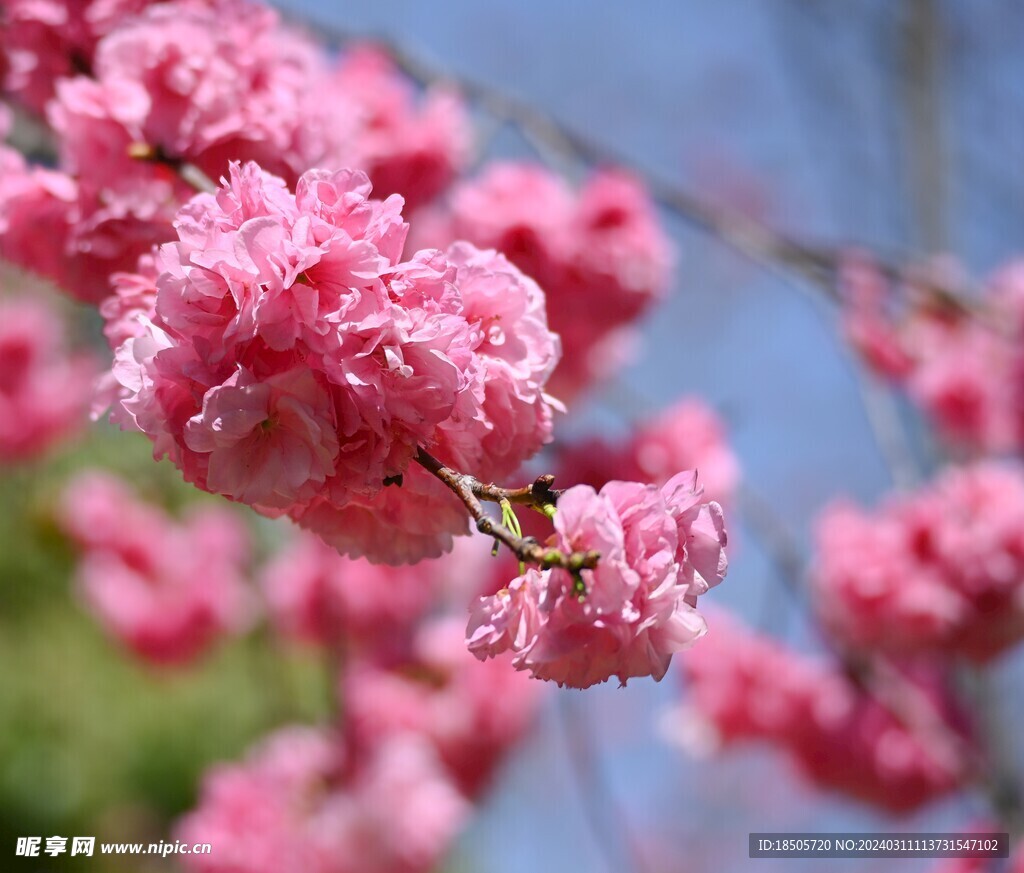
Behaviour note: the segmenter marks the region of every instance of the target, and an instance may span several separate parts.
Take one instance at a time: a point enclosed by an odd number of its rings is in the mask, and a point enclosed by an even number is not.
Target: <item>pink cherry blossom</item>
[[[77,207],[78,187],[75,181],[64,173],[30,166],[18,152],[0,144],[0,257],[27,270],[31,271],[77,293],[79,289],[77,270],[71,249],[71,234]],[[6,134],[5,125],[0,122],[0,134]]]
[[[347,52],[326,86],[351,101],[350,117],[344,123],[356,127],[346,140],[352,152],[346,155],[344,163],[358,167],[368,174],[379,196],[402,195],[410,212],[431,201],[449,184],[468,159],[470,138],[468,118],[460,100],[448,90],[434,88],[427,92],[420,106],[415,106],[411,84],[403,79],[387,56],[372,46],[360,45]]]
[[[290,727],[279,730],[253,749],[243,763],[216,767],[206,778],[199,806],[180,822],[175,835],[185,843],[205,842],[220,848],[208,854],[188,855],[185,868],[200,873],[268,873],[295,868],[312,873],[428,873],[441,862],[469,814],[469,805],[446,778],[428,744],[416,735],[398,734],[385,738],[367,755],[355,760],[337,738],[311,728]]]
[[[38,457],[61,441],[74,435],[86,422],[97,363],[89,354],[73,353],[68,349],[61,319],[41,298],[5,297],[0,300],[0,464],[26,462]]]
[[[327,148],[316,137],[317,123],[301,124],[303,106],[311,102],[312,83],[326,74],[326,65],[317,47],[283,27],[271,9],[241,0],[181,0],[150,5],[142,13],[124,20],[97,45],[93,76],[60,80],[48,111],[51,124],[60,138],[61,167],[74,176],[77,186],[68,247],[75,266],[73,290],[81,298],[97,302],[108,292],[107,278],[111,272],[132,270],[138,257],[173,236],[172,220],[193,191],[180,175],[176,165],[186,161],[215,177],[227,170],[228,160],[256,158],[293,179]],[[150,158],[132,156],[135,148]]]
[[[449,618],[423,625],[415,637],[411,653],[386,662],[363,661],[358,663],[343,676],[342,685],[350,735],[356,749],[372,746],[381,736],[409,730],[429,739],[452,777],[467,796],[478,797],[490,784],[502,761],[533,723],[541,697],[542,686],[510,668],[507,656],[481,662],[466,651],[462,621]],[[454,574],[461,568],[449,558],[438,563]]]
[[[630,325],[666,290],[672,263],[671,245],[658,225],[652,204],[643,188],[629,176],[613,170],[597,172],[575,197],[557,177],[540,168],[524,165],[495,163],[479,179],[463,183],[453,191],[448,238],[468,240],[479,246],[496,248],[541,285],[548,296],[551,326],[561,337],[565,356],[552,381],[552,393],[567,401],[596,380],[605,377],[625,361],[630,343]]]
[[[323,800],[325,781],[338,776],[344,755],[330,735],[312,728],[294,726],[278,730],[249,752],[247,759],[239,764],[215,766],[205,777],[198,806],[178,823],[175,837],[190,844],[206,842],[219,847],[216,853],[189,855],[187,869],[203,873],[236,873],[270,873],[293,868],[318,873],[331,873],[339,869],[331,859],[329,849],[317,839],[315,811]]]
[[[932,264],[909,275],[899,288],[888,282],[877,265],[861,253],[849,256],[844,267],[844,319],[847,336],[867,363],[877,372],[902,384],[910,397],[919,405],[949,444],[961,451],[1001,453],[1019,449],[1024,442],[1024,421],[1019,413],[1024,363],[1019,350],[1024,324],[1024,266],[1012,261],[990,278],[975,312],[967,312],[936,297],[931,288],[960,286],[963,282],[956,267],[947,263]]]
[[[82,474],[69,485],[61,505],[62,525],[82,549],[77,569],[78,585],[85,603],[109,633],[142,658],[158,664],[182,663],[201,655],[221,634],[243,630],[252,615],[252,600],[243,574],[250,546],[243,525],[232,512],[218,507],[198,508],[180,523],[170,518],[159,507],[140,501],[127,485],[108,473],[92,472]]]
[[[97,40],[127,17],[145,7],[149,0],[26,0],[5,0],[0,28],[0,72],[4,72],[0,87],[40,114],[47,101],[53,96],[54,84],[58,78],[72,75],[90,67]]]
[[[629,482],[610,482],[598,493],[588,486],[573,486],[560,497],[555,518],[556,545],[565,551],[599,551],[602,557],[594,570],[584,570],[576,580],[567,570],[529,570],[495,595],[479,599],[473,608],[467,634],[469,649],[481,659],[512,650],[516,668],[570,687],[584,688],[616,675],[623,684],[633,676],[663,677],[673,654],[691,646],[707,631],[704,619],[696,609],[697,597],[721,581],[726,572],[725,535],[719,504],[702,502],[694,473],[680,473],[661,488]]]
[[[249,164],[232,166],[230,177],[214,195],[197,195],[179,212],[176,243],[164,245],[143,274],[118,276],[115,297],[104,304],[108,334],[123,339],[115,354],[114,420],[151,436],[157,456],[170,456],[190,482],[273,515],[288,514],[344,552],[390,562],[411,561],[449,549],[452,536],[468,531],[465,510],[442,487],[409,465],[419,446],[435,449],[484,472],[512,470],[550,438],[553,402],[544,389],[559,352],[557,338],[546,329],[541,291],[501,257],[462,245],[447,256],[428,250],[399,263],[405,235],[400,198],[372,201],[366,176],[350,171],[304,173],[292,196],[282,181]]]
[[[404,564],[438,557],[452,549],[455,537],[470,533],[469,518],[462,503],[441,483],[430,474],[411,464],[401,475],[401,484],[395,483],[368,497],[354,495],[340,505],[325,498],[319,498],[291,513],[301,526],[315,533],[340,552],[355,557],[364,557],[375,563]]]
[[[269,610],[276,624],[285,635],[310,642],[348,647],[386,647],[401,639],[436,601],[441,580],[431,567],[421,563],[411,567],[389,567],[346,558],[312,534],[301,533],[265,567],[262,579]]]
[[[726,503],[732,496],[739,478],[739,462],[727,441],[724,424],[713,410],[698,397],[684,397],[657,415],[636,424],[627,440],[615,443],[598,436],[560,447],[559,480],[590,485],[597,488],[614,479],[639,480],[662,485],[677,469],[697,469],[708,497]]]
[[[827,510],[818,524],[815,587],[817,609],[823,622],[847,646],[905,652],[919,651],[956,652],[978,661],[993,657],[1024,637],[1024,590],[1019,583],[1024,576],[1024,477],[1016,466],[985,463],[946,472],[931,485],[914,494],[893,498],[873,513],[842,503]]]
[[[309,134],[298,123],[299,112],[313,104],[307,88],[327,73],[323,54],[314,43],[285,27],[270,7],[241,0],[180,0],[176,2],[149,4],[143,13],[124,21],[98,44],[94,66],[93,102],[103,105],[102,123],[119,126],[130,142],[142,142],[158,150],[162,157],[191,161],[215,178],[226,170],[228,160],[257,160],[275,172],[297,174],[309,167],[302,152]],[[99,181],[111,181],[109,172],[126,161],[124,153],[106,156],[107,166],[94,170],[85,161],[98,156],[87,143],[64,141],[65,161]],[[58,108],[53,116],[58,132],[64,131],[72,116],[83,108],[82,98],[70,91],[62,95],[58,87]],[[81,78],[70,84],[77,88],[85,87],[87,80]]]
[[[457,242],[446,255],[457,268],[456,280],[463,299],[463,314],[476,333],[474,351],[480,364],[473,373],[474,383],[449,420],[441,425],[438,436],[444,455],[463,470],[488,480],[499,480],[514,473],[522,463],[552,439],[552,410],[555,402],[544,391],[562,352],[558,337],[548,329],[544,292],[503,256],[493,251],[481,252],[470,245]]]
[[[970,775],[970,731],[964,714],[955,704],[942,673],[933,667],[910,667],[892,672],[899,682],[888,686],[903,708],[894,713],[892,700],[881,701],[843,672],[823,660],[798,653],[782,643],[756,633],[717,611],[712,617],[713,632],[679,664],[686,688],[686,703],[672,715],[667,728],[680,743],[694,751],[705,753],[755,740],[768,741],[787,753],[805,777],[817,784],[893,812],[907,812],[962,786]]]
[[[128,339],[141,336],[145,333],[144,320],[151,321],[155,316],[157,289],[155,284],[158,273],[154,259],[148,255],[140,258],[136,273],[115,273],[110,278],[113,293],[100,304],[99,311],[104,321],[104,333],[111,348],[115,350]]]
[[[50,262],[58,255],[70,259],[69,272],[58,277],[79,297],[96,303],[109,291],[105,283],[110,273],[132,270],[138,257],[173,237],[175,213],[192,193],[180,170],[189,164],[214,179],[226,172],[230,161],[254,161],[292,184],[310,167],[358,167],[370,172],[382,193],[403,192],[419,203],[434,197],[463,162],[466,152],[466,120],[458,99],[442,91],[431,93],[420,108],[415,107],[409,87],[379,52],[355,49],[337,71],[332,71],[325,52],[312,41],[283,24],[272,8],[245,0],[177,0],[160,4],[116,0],[114,4],[95,2],[97,34],[80,21],[74,27],[88,32],[88,75],[59,78],[47,112],[59,140],[61,169],[72,177],[75,186],[66,211],[67,232],[49,242]],[[57,10],[43,31],[56,35],[58,21],[81,14],[41,0],[35,5]],[[32,265],[48,263],[40,256]]]

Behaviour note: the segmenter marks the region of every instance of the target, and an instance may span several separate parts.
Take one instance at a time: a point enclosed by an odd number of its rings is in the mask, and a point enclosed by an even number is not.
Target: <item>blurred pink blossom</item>
[[[390,646],[401,640],[438,599],[443,578],[429,562],[397,567],[370,564],[366,560],[345,558],[315,535],[301,532],[275,556],[262,573],[262,585],[271,615],[279,629],[286,635],[309,642],[349,648],[367,646]]]
[[[599,488],[611,480],[637,480],[662,485],[679,469],[697,469],[707,497],[725,503],[731,499],[740,475],[738,459],[728,443],[724,425],[714,410],[698,397],[683,397],[658,414],[635,425],[628,440],[616,444],[597,436],[560,447],[558,468],[560,480]]]
[[[526,164],[494,163],[480,178],[462,183],[453,190],[448,228],[433,217],[430,231],[448,239],[465,239],[481,247],[496,248],[541,285],[548,297],[551,326],[561,337],[565,357],[552,378],[552,394],[567,402],[595,381],[608,376],[629,357],[628,327],[666,292],[673,261],[671,244],[659,226],[653,205],[643,187],[634,179],[619,171],[599,170],[576,195],[558,177],[541,168]]]
[[[534,722],[543,687],[510,668],[507,657],[481,662],[466,651],[464,625],[459,619],[447,618],[421,625],[414,639],[412,649],[406,656],[388,660],[364,660],[353,665],[342,677],[342,694],[347,716],[347,729],[356,749],[371,747],[380,737],[409,730],[428,739],[451,775],[467,797],[478,797],[490,784],[498,767]],[[448,572],[457,573],[460,568],[447,559]]]
[[[356,130],[346,138],[338,137],[342,146],[349,144],[352,153],[338,156],[343,164],[360,168],[369,176],[379,196],[401,194],[410,213],[434,199],[452,182],[469,158],[470,130],[467,114],[459,98],[449,91],[437,88],[429,90],[418,107],[415,103],[411,84],[400,74],[386,54],[369,45],[360,45],[346,53],[326,85],[332,92],[350,100],[352,117],[344,121]]]
[[[1020,412],[1024,386],[1024,355],[1020,352],[1024,326],[1024,263],[1012,262],[992,276],[974,310],[967,312],[927,290],[936,287],[959,287],[962,283],[958,270],[951,264],[940,262],[916,271],[897,289],[868,256],[858,253],[848,255],[843,267],[845,334],[873,370],[901,384],[950,444],[976,452],[1014,452],[1024,445],[1024,417]]]
[[[0,89],[9,93],[29,108],[41,114],[46,103],[53,95],[55,80],[90,69],[97,41],[123,20],[148,5],[153,0],[5,0],[0,21]]]
[[[187,843],[209,843],[216,848],[211,853],[186,856],[185,868],[200,873],[276,873],[283,870],[301,870],[305,873],[428,873],[445,857],[471,809],[445,775],[428,743],[412,734],[397,734],[383,738],[369,753],[355,759],[337,737],[311,728],[292,727],[279,730],[253,749],[242,763],[217,767],[206,777],[198,807],[179,822],[175,837]]]
[[[872,513],[841,502],[824,511],[816,529],[817,555],[814,582],[816,608],[823,622],[842,644],[860,649],[880,649],[893,652],[957,653],[981,662],[994,656],[1024,638],[1024,476],[1018,467],[990,462],[946,471],[931,485],[915,493],[891,499]]]
[[[73,353],[67,347],[61,318],[39,298],[3,297],[0,301],[0,465],[29,461],[43,454],[61,440],[68,438],[85,425],[98,363],[88,354]]]
[[[141,657],[158,664],[182,663],[201,655],[220,635],[244,629],[252,616],[253,602],[244,575],[249,556],[248,535],[235,513],[219,507],[198,507],[181,522],[172,519],[160,507],[140,501],[126,484],[112,474],[95,471],[81,474],[66,489],[60,506],[61,524],[81,549],[76,578],[86,604],[109,633]]]
[[[900,684],[890,683],[888,689],[921,719],[916,724],[897,715],[844,672],[822,660],[803,655],[770,638],[755,633],[727,615],[714,612],[708,637],[679,663],[686,689],[686,702],[668,721],[668,731],[686,747],[702,753],[753,740],[767,740],[789,753],[805,777],[817,784],[893,812],[907,812],[962,786],[970,775],[970,738],[964,713],[957,707],[941,673],[933,667],[894,670]],[[941,732],[931,726],[938,721]]]
[[[19,153],[0,143],[0,257],[18,266],[47,278],[66,288],[76,288],[74,265],[70,252],[70,238],[78,194],[78,187],[74,180],[61,172],[30,166]],[[0,114],[0,136],[5,135],[7,119]]]

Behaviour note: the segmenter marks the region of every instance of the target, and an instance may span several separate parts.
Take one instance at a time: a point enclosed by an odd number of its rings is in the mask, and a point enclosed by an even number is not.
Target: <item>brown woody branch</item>
[[[470,475],[458,472],[444,464],[421,447],[414,460],[444,484],[465,506],[480,532],[491,537],[511,550],[520,561],[546,568],[558,567],[577,573],[584,569],[594,569],[601,555],[595,551],[565,553],[557,549],[544,547],[531,537],[520,537],[503,525],[496,522],[484,509],[483,502],[508,503],[527,506],[548,515],[556,504],[559,492],[552,489],[554,477],[550,475],[541,476],[530,485],[510,489],[482,482]]]

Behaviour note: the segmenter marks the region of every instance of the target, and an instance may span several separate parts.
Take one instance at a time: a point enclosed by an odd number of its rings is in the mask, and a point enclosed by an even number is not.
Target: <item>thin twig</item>
[[[856,377],[863,407],[877,447],[888,469],[893,482],[898,488],[907,489],[920,484],[922,476],[910,439],[903,424],[893,391],[864,367],[856,367]]]
[[[568,758],[579,789],[582,806],[595,842],[602,848],[610,873],[642,873],[644,865],[627,822],[625,812],[615,802],[613,794],[605,780],[587,719],[580,718],[569,690],[559,693],[558,702],[565,742],[569,752]]]
[[[599,561],[600,553],[595,551],[565,553],[557,549],[542,546],[534,538],[518,536],[502,524],[498,524],[485,511],[481,501],[498,503],[507,502],[531,507],[549,516],[557,503],[558,492],[552,489],[554,477],[549,475],[541,476],[530,485],[510,489],[482,482],[474,477],[448,467],[421,447],[414,460],[439,480],[460,499],[475,522],[478,530],[509,548],[521,562],[535,564],[543,568],[558,567],[577,574],[584,569],[593,569]]]
[[[559,155],[558,165],[570,160],[592,165],[623,165],[642,180],[654,199],[673,214],[755,262],[797,274],[833,302],[840,302],[835,279],[837,268],[849,246],[818,245],[794,239],[738,211],[711,204],[695,196],[605,144],[595,142],[554,117],[497,88],[429,62],[388,37],[361,35],[320,20],[315,25],[318,34],[341,46],[370,41],[383,49],[406,75],[423,85],[447,82],[492,115],[517,126],[534,146],[548,155]],[[916,285],[912,290],[953,311],[974,312],[977,307],[972,289],[954,286],[934,277]],[[860,245],[856,247],[871,250],[876,266],[890,281],[903,279],[905,263]]]

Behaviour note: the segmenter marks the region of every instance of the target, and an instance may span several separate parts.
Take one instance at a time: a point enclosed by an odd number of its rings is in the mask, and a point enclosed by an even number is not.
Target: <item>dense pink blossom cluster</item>
[[[76,296],[95,302],[107,292],[107,278],[113,271],[133,269],[138,257],[173,236],[172,223],[179,206],[194,192],[178,173],[177,164],[186,161],[215,176],[226,170],[228,159],[259,159],[276,171],[298,173],[326,152],[315,118],[303,127],[303,105],[311,102],[310,83],[326,76],[326,64],[313,44],[284,29],[272,9],[238,0],[180,0],[150,5],[142,14],[125,20],[98,44],[91,74],[60,80],[47,112],[60,146],[60,167],[76,185],[75,198],[67,212],[63,249],[75,270],[64,282]]]
[[[442,560],[395,567],[346,558],[314,535],[302,532],[274,556],[262,572],[262,586],[270,613],[277,627],[285,636],[309,643],[377,648],[401,645],[414,626],[433,606],[439,597],[444,580],[444,571],[453,569]]]
[[[220,507],[200,507],[179,523],[159,507],[139,500],[125,482],[108,473],[96,471],[81,474],[67,486],[60,507],[61,524],[81,550],[77,570],[78,582],[84,601],[108,632],[136,654],[157,664],[182,663],[200,655],[223,634],[243,630],[252,615],[253,602],[244,577],[250,546],[244,526],[234,513]]]
[[[951,443],[979,452],[1018,452],[1024,444],[1024,416],[1021,412],[1024,389],[1024,355],[1021,341],[1024,336],[1024,262],[1011,263],[995,274],[988,284],[978,312],[968,313],[920,290],[923,285],[943,283],[956,287],[957,274],[950,268],[935,267],[918,277],[911,277],[904,291],[912,299],[901,314],[893,313],[893,290],[876,265],[864,256],[850,255],[843,269],[846,335],[873,369],[903,385],[910,396]]]
[[[198,807],[180,822],[175,837],[188,844],[207,843],[216,848],[210,853],[183,856],[186,869],[198,873],[277,873],[284,870],[301,870],[307,873],[430,873],[443,858],[468,817],[470,806],[447,777],[429,744],[418,736],[399,733],[382,738],[370,752],[355,756],[337,736],[310,728],[288,727],[268,737],[239,764],[219,766],[206,777]]]
[[[989,462],[949,470],[927,487],[913,494],[893,498],[871,513],[844,502],[827,509],[817,525],[817,554],[814,584],[817,613],[838,641],[853,648],[905,652],[957,653],[979,662],[995,656],[1024,637],[1024,475],[1018,467]]]
[[[458,469],[488,481],[498,481],[511,474],[551,438],[553,410],[563,408],[544,391],[561,351],[558,339],[547,327],[544,292],[495,251],[481,252],[466,243],[454,243],[446,256],[457,269],[457,283],[462,299],[463,315],[474,329],[474,357],[465,374],[468,380],[449,417],[435,429],[432,448],[438,455]],[[364,554],[377,561],[402,562],[434,557],[451,548],[453,535],[467,531],[466,510],[433,475],[413,465],[405,471],[401,489],[387,488],[371,494],[354,494],[344,507],[317,502],[297,515],[303,525],[315,531],[341,551]]]
[[[409,83],[398,74],[390,59],[382,52],[370,46],[359,46],[345,55],[327,83],[331,93],[350,101],[352,117],[344,119],[355,131],[338,147],[346,147],[343,164],[360,168],[369,176],[379,196],[402,194],[408,210],[412,211],[433,200],[446,189],[468,161],[471,138],[467,114],[461,100],[450,91],[440,88],[430,89],[418,106]]]
[[[727,503],[732,497],[740,475],[738,459],[728,443],[724,425],[714,410],[698,397],[684,397],[653,417],[640,422],[632,428],[628,439],[617,444],[597,436],[559,448],[558,479],[599,488],[611,480],[633,480],[664,484],[677,470],[697,469],[707,497]]]
[[[931,668],[899,671],[900,682],[886,684],[908,707],[898,715],[836,667],[799,653],[770,638],[756,634],[728,616],[715,613],[714,632],[679,663],[687,692],[687,703],[671,720],[670,728],[684,745],[703,752],[753,740],[766,740],[786,750],[804,774],[815,783],[893,812],[907,812],[962,786],[970,776],[969,749],[970,738],[964,714],[957,709],[941,675]]]
[[[694,472],[675,475],[662,488],[633,482],[610,482],[599,492],[588,486],[574,486],[561,495],[555,517],[555,544],[565,552],[597,550],[602,555],[596,568],[575,576],[565,569],[528,570],[495,595],[480,598],[473,608],[467,634],[469,649],[481,659],[511,651],[515,668],[569,687],[585,688],[616,675],[623,684],[631,677],[663,677],[673,654],[690,646],[708,630],[696,607],[697,598],[722,580],[726,572],[725,533],[721,509],[716,502],[704,502]]]
[[[152,437],[157,456],[169,456],[190,482],[273,515],[288,514],[342,550],[384,561],[407,561],[439,553],[467,528],[465,513],[428,513],[414,495],[424,490],[407,470],[418,446],[434,448],[472,472],[491,473],[513,469],[551,437],[551,408],[543,387],[560,353],[556,336],[546,328],[543,292],[501,256],[458,244],[446,255],[428,250],[400,263],[407,227],[401,219],[401,199],[369,200],[370,185],[362,173],[311,171],[301,177],[292,195],[281,180],[251,164],[231,166],[230,176],[215,195],[198,195],[178,214],[178,243],[164,245],[158,255],[155,310],[139,336],[123,323],[125,311],[143,313],[148,305],[152,277],[118,278],[119,295],[104,310],[114,315],[109,333],[124,340],[117,350],[114,371],[122,393],[113,418]]]
[[[147,6],[153,0],[5,0],[0,7],[0,90],[7,92],[34,111],[41,113],[47,101],[53,96],[55,83],[57,79],[90,69],[97,41],[125,18]]]
[[[92,384],[98,364],[90,355],[73,353],[68,349],[60,316],[39,298],[3,297],[0,301],[0,464],[23,462],[39,456],[59,441],[72,435],[86,423]]]
[[[619,171],[601,170],[575,195],[559,177],[540,167],[526,164],[494,163],[478,178],[459,184],[452,192],[449,214],[433,217],[417,239],[432,244],[461,238],[482,247],[498,249],[544,288],[549,300],[551,324],[562,338],[565,356],[552,382],[552,392],[566,402],[597,379],[610,375],[629,355],[632,337],[631,324],[666,291],[673,259],[670,242],[659,227],[649,196],[637,182]]]
[[[542,696],[542,686],[510,668],[507,657],[481,662],[466,651],[464,623],[451,617],[423,624],[414,635],[410,649],[399,657],[359,661],[342,676],[342,691],[348,732],[355,749],[371,747],[382,737],[409,731],[427,739],[460,789],[469,797],[478,797],[489,785],[506,756],[532,725]]]
[[[315,42],[283,25],[272,8],[245,0],[176,0],[157,4],[130,0],[95,0],[90,4],[16,0],[12,3],[11,40],[33,37],[33,50],[17,54],[7,84],[28,97],[16,72],[31,66],[40,82],[25,87],[39,98],[50,98],[46,113],[59,142],[60,171],[26,173],[36,187],[20,194],[18,204],[6,207],[7,194],[0,188],[0,226],[6,208],[13,214],[12,233],[42,211],[53,226],[28,250],[0,232],[0,252],[47,276],[83,300],[97,302],[108,292],[107,279],[112,272],[134,269],[136,260],[154,245],[172,239],[174,214],[193,192],[180,171],[188,164],[215,179],[226,171],[229,160],[253,160],[292,183],[309,167],[360,167],[367,171],[382,192],[404,194],[414,206],[434,198],[462,166],[468,151],[468,127],[462,103],[448,91],[432,91],[419,106],[409,86],[383,56],[369,49],[356,49],[337,66]],[[68,59],[69,41],[80,43],[81,70],[57,68]]]

